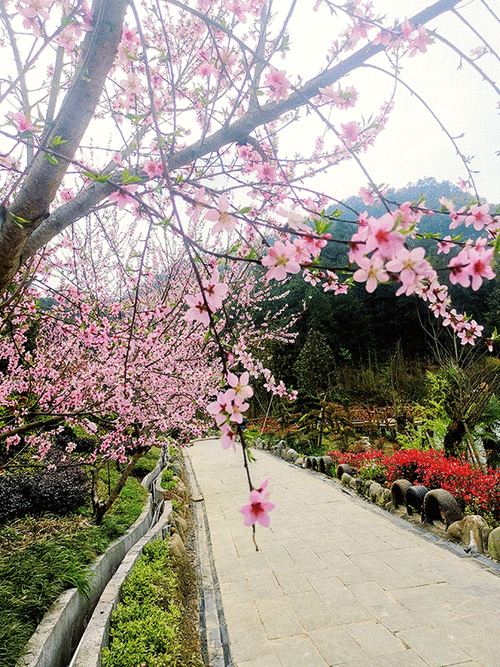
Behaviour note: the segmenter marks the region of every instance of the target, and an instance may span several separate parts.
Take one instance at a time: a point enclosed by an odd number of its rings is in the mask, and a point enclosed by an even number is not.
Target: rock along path
[[[500,667],[500,577],[495,567],[450,549],[433,536],[426,536],[409,524],[343,491],[337,482],[287,463],[261,451],[256,451],[257,462],[250,465],[255,485],[270,477],[271,500],[275,505],[268,530],[257,526],[258,553],[252,541],[251,529],[244,526],[239,508],[249,500],[241,452],[224,452],[218,440],[196,442],[187,452],[205,501],[212,546],[233,663],[236,667]]]

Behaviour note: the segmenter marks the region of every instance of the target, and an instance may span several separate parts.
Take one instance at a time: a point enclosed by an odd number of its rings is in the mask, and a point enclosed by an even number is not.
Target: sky
[[[460,68],[460,56],[439,42],[429,46],[428,53],[404,59],[402,78],[423,97],[453,137],[464,135],[458,142],[461,152],[472,159],[471,168],[479,172],[475,177],[479,195],[491,203],[500,204],[500,156],[500,136],[499,95],[466,63]],[[375,184],[387,183],[394,187],[402,187],[421,178],[430,177],[455,183],[461,178],[467,179],[467,173],[452,144],[428,111],[401,86],[396,93],[396,105],[387,127],[379,136],[374,147],[361,158]],[[291,51],[281,65],[278,59],[276,66],[291,72],[302,72],[305,79],[315,75],[325,64],[325,48],[338,34],[338,23],[323,4],[314,14],[312,0],[298,0],[297,12],[290,26]],[[390,97],[393,87],[393,79],[372,70],[358,70],[343,81],[359,90],[360,98],[357,106],[336,116],[339,124],[376,114],[382,102]],[[329,171],[327,175],[317,178],[314,185],[335,197],[343,198],[357,193],[361,186],[366,186],[368,180],[353,160]],[[456,7],[487,40],[496,52],[500,54],[500,24],[496,22],[480,0],[467,0]],[[467,54],[482,43],[457,17],[447,13],[430,22],[427,27],[435,29]],[[431,4],[428,0],[373,0],[375,14],[386,14],[390,21],[410,17]],[[489,53],[477,61],[500,86],[500,61]],[[288,138],[297,147],[302,146],[305,153],[310,148],[318,131],[311,130],[300,137],[295,132]],[[500,17],[500,0],[487,0],[491,9]],[[369,62],[387,67],[386,57],[381,54]],[[275,6],[285,11],[290,5],[289,0],[275,0]]]

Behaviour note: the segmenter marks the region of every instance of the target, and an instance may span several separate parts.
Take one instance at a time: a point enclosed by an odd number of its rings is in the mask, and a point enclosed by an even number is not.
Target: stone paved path
[[[258,553],[252,542],[251,529],[245,527],[238,509],[249,501],[240,452],[224,452],[218,440],[196,442],[188,452],[205,501],[215,561],[234,664],[238,667],[500,667],[500,578],[494,570],[469,557],[463,557],[395,521],[388,514],[346,494],[336,482],[293,466],[264,452],[257,451],[258,462],[252,465],[254,483],[260,483],[270,475],[271,501],[276,504],[269,529],[257,528]]]

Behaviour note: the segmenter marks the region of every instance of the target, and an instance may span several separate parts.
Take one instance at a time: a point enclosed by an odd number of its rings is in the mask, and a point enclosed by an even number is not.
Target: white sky
[[[459,70],[459,56],[440,43],[430,45],[428,53],[405,59],[402,76],[427,102],[453,136],[464,135],[459,141],[460,150],[467,156],[473,156],[472,169],[480,171],[475,177],[480,196],[493,203],[500,203],[500,158],[494,154],[500,150],[500,132],[499,99],[493,89],[466,63]],[[374,182],[400,187],[424,177],[431,177],[456,183],[459,178],[467,178],[467,172],[449,140],[425,108],[401,87],[396,96],[396,105],[387,127],[378,137],[375,146],[361,157]],[[324,64],[325,46],[338,36],[338,22],[323,5],[316,14],[312,12],[313,0],[298,0],[298,11],[291,25],[291,50],[285,61],[276,60],[275,66],[291,73],[302,73],[305,80],[316,73]],[[360,94],[358,105],[353,109],[337,113],[335,120],[338,125],[377,113],[382,102],[390,97],[394,80],[371,70],[359,70],[342,81],[357,88]],[[366,177],[352,160],[328,171],[328,175],[316,178],[315,186],[334,197],[343,198],[357,193],[360,187],[366,185]],[[490,43],[500,54],[500,26],[479,2],[460,2],[458,9]],[[448,13],[430,22],[427,27],[434,28],[460,47],[466,55],[481,42],[455,17]],[[375,14],[387,14],[389,26],[395,18],[410,17],[431,4],[431,0],[373,0]],[[491,55],[486,55],[477,62],[500,86],[500,63]],[[297,137],[296,129],[292,129],[293,142],[305,153],[312,146],[317,132]],[[500,0],[488,0],[489,6],[500,16]],[[274,6],[288,9],[290,0],[275,0]],[[386,67],[386,57],[381,55],[370,62]]]

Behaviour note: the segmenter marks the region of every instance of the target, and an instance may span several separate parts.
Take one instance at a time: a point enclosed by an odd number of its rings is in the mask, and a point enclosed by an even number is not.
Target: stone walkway
[[[245,527],[238,509],[249,501],[241,453],[223,451],[218,440],[196,442],[187,452],[203,495],[234,667],[500,667],[500,577],[496,568],[442,546],[437,538],[425,536],[408,524],[344,491],[336,481],[305,471],[261,451],[256,451],[257,463],[252,464],[252,478],[257,485],[270,476],[271,501],[276,504],[269,529],[257,528],[258,553],[255,549],[250,528]]]

